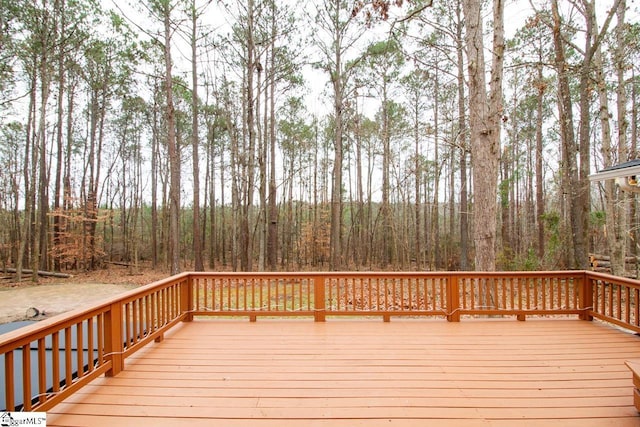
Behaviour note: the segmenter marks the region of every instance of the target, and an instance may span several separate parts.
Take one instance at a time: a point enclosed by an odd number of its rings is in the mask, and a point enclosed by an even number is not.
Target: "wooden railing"
[[[585,271],[566,271],[562,272],[455,272],[433,273],[384,272],[366,273],[359,272],[323,273],[229,273],[225,274],[191,273],[193,284],[192,315],[249,316],[253,321],[258,316],[312,316],[321,321],[327,316],[381,316],[387,321],[393,316],[439,316],[457,322],[461,315],[514,315],[523,318],[527,315],[581,315],[585,313],[583,294]]]
[[[0,400],[0,409],[45,411],[100,375],[116,375],[123,369],[126,358],[153,340],[161,341],[166,331],[181,321],[190,321],[196,316],[245,316],[254,321],[260,316],[302,316],[324,321],[327,316],[380,316],[387,322],[394,316],[441,317],[451,321],[477,315],[514,316],[523,321],[528,316],[561,316],[576,315],[585,320],[597,318],[640,333],[639,297],[640,281],[583,271],[555,272],[367,272],[251,273],[183,273],[129,292],[89,308],[64,314],[7,334],[0,336],[0,364],[4,374],[4,401]]]
[[[623,278],[601,273],[586,272],[585,293],[590,299],[585,304],[592,307],[586,315],[592,317],[611,323],[612,323],[640,334],[640,281],[632,279]]]
[[[125,359],[152,340],[160,340],[164,332],[183,319],[187,310],[189,283],[189,275],[179,275],[137,289],[92,307],[67,313],[0,336],[0,360],[3,364],[4,388],[4,402],[0,401],[0,409],[32,411],[45,411],[100,375],[114,376],[123,369]],[[34,372],[37,378],[32,378]]]

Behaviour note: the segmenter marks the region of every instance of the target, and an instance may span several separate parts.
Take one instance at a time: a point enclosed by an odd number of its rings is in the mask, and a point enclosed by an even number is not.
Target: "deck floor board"
[[[623,361],[640,357],[640,337],[599,323],[574,320],[512,320],[480,319],[453,323],[418,320],[395,320],[389,323],[372,320],[331,320],[323,324],[305,320],[261,320],[256,323],[231,320],[198,320],[175,327],[161,343],[154,343],[127,359],[125,370],[115,377],[98,379],[49,411],[47,422],[50,426],[204,425],[273,427],[308,426],[331,427],[354,426],[422,426],[426,425],[459,426],[578,426],[640,426],[640,417],[633,404],[632,376]]]

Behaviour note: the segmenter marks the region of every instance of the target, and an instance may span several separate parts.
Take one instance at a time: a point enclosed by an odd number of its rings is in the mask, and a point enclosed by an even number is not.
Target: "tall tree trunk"
[[[256,67],[254,33],[254,17],[255,9],[253,0],[248,0],[247,9],[247,35],[246,92],[246,121],[245,126],[247,130],[248,138],[248,149],[244,156],[244,193],[242,196],[240,224],[240,248],[240,263],[242,271],[251,271],[253,258],[253,242],[250,224],[253,202],[254,170],[256,139],[255,124],[256,126],[255,112],[254,73]]]
[[[577,149],[579,161],[575,158],[576,148],[573,124],[571,92],[567,75],[568,69],[565,58],[565,44],[561,32],[561,21],[559,13],[557,0],[552,0],[552,9],[554,50],[556,54],[556,64],[559,77],[559,87],[561,114],[560,113],[561,138],[564,146],[563,153],[567,161],[565,175],[569,182],[571,199],[570,204],[574,254],[572,268],[588,269],[589,230],[590,188],[588,177],[590,170],[590,105],[593,88],[592,81],[592,71],[594,54],[600,47],[612,18],[616,11],[621,0],[617,0],[608,12],[602,27],[598,33],[596,23],[595,2],[587,0],[583,0],[583,10],[585,21],[585,46],[583,52],[584,56],[580,66],[579,81],[579,90],[580,122]]]
[[[178,148],[176,140],[176,126],[175,109],[173,99],[172,65],[171,48],[171,36],[172,32],[171,23],[171,12],[172,8],[169,0],[165,0],[163,6],[164,32],[164,51],[165,73],[164,79],[166,102],[165,116],[167,128],[167,143],[169,159],[170,186],[169,189],[169,253],[170,271],[172,275],[180,272],[180,225],[179,221],[180,209],[180,161]]]
[[[39,123],[37,134],[37,146],[39,151],[38,160],[38,175],[37,206],[38,216],[35,228],[35,241],[37,245],[34,249],[32,263],[34,271],[39,269],[48,270],[48,246],[49,188],[49,174],[47,162],[47,116],[51,82],[51,76],[49,50],[53,44],[50,32],[55,25],[50,22],[49,12],[47,8],[47,0],[42,0],[42,19],[39,37],[40,49],[39,65],[40,83],[40,92]],[[33,281],[37,281],[37,275],[32,275]],[[33,168],[37,167],[34,162]]]
[[[239,174],[239,156],[240,144],[238,132],[235,127],[235,123],[231,115],[232,109],[230,94],[226,94],[225,102],[227,131],[229,135],[230,153],[230,157],[229,164],[231,172],[231,234],[231,264],[234,271],[238,270],[239,222],[240,203]],[[246,106],[246,99],[243,103],[243,111]],[[221,176],[221,182],[225,182],[224,176]],[[221,164],[221,174],[225,171]],[[247,95],[243,93],[243,97]]]
[[[552,0],[553,34],[556,72],[558,76],[558,83],[560,135],[562,150],[562,165],[561,194],[569,194],[569,217],[577,219],[574,221],[570,221],[571,231],[573,238],[573,245],[567,248],[572,267],[576,267],[573,254],[575,250],[578,237],[581,233],[578,213],[579,207],[576,186],[571,183],[579,180],[576,161],[577,149],[573,124],[573,108],[569,78],[569,70],[566,62],[564,41],[561,31],[561,19],[559,13],[557,0]]]
[[[420,97],[421,89],[416,87],[414,103],[412,110],[413,116],[413,132],[414,146],[415,192],[415,206],[414,210],[415,222],[415,244],[415,251],[416,269],[421,270],[423,266],[422,224],[421,214],[422,210],[421,193],[421,186],[423,169],[422,165],[423,161],[421,150],[420,137],[420,112],[421,112]]]
[[[613,180],[608,180],[604,182],[605,190],[605,216],[607,231],[606,236],[610,253],[612,274],[623,276],[625,272],[626,224],[627,213],[624,198],[624,193],[618,188]],[[601,133],[603,162],[605,167],[609,167],[616,163],[616,157],[613,152],[608,95],[603,66],[601,48],[594,55],[593,63],[595,74],[600,106],[599,116]],[[619,147],[620,153],[626,156],[626,147]],[[618,158],[619,162],[623,158]]]
[[[158,215],[158,182],[159,168],[158,161],[160,154],[160,147],[159,140],[160,136],[157,99],[159,90],[157,83],[155,83],[154,88],[151,125],[152,136],[151,137],[151,226],[151,253],[152,267],[155,269],[158,265],[158,228],[159,224]]]
[[[545,204],[543,192],[543,121],[544,95],[546,90],[546,86],[544,80],[541,56],[537,65],[537,96],[535,146],[535,172],[536,182],[535,186],[536,200],[537,241],[537,251],[538,257],[541,261],[545,254],[545,226],[544,222]]]
[[[267,75],[267,70],[271,70],[271,65],[268,63],[269,59],[269,55],[266,51],[265,58],[265,63],[262,65],[260,57],[256,59],[256,65],[258,77],[257,84],[256,118],[258,141],[257,155],[259,174],[259,194],[260,202],[256,228],[258,231],[258,271],[265,271],[266,263],[266,250],[268,226],[268,210],[267,201],[268,181],[267,177],[268,161],[269,119],[269,79]],[[262,71],[265,71],[264,86],[261,82]],[[260,107],[262,101],[263,103],[263,113],[260,112]],[[260,126],[260,116],[262,113],[262,129]],[[263,92],[263,101],[260,100],[260,92]]]
[[[209,269],[215,269],[216,254],[219,254],[218,247],[218,222],[216,214],[216,208],[217,204],[216,195],[215,150],[216,131],[215,118],[213,123],[208,123],[207,142],[207,171],[206,171],[208,191],[206,191],[209,199],[208,204],[210,225],[208,226],[209,234],[209,240],[208,265]]]
[[[342,33],[339,21],[339,8],[336,4],[335,16],[334,33],[335,54],[334,59],[335,70],[331,73],[331,81],[333,86],[334,96],[334,117],[335,121],[334,138],[334,158],[332,178],[331,205],[330,246],[330,269],[337,270],[341,268],[343,263],[342,254],[342,223],[343,219],[342,210],[342,184],[343,162],[343,81],[342,46]]]
[[[390,204],[390,165],[391,159],[390,146],[389,117],[386,82],[386,77],[383,77],[382,101],[382,123],[381,136],[383,148],[382,155],[382,202],[381,206],[382,226],[382,255],[380,260],[382,269],[394,264],[394,246],[393,242],[394,238],[392,216]]]
[[[35,60],[34,58],[30,86],[30,90],[25,148],[23,175],[24,177],[24,221],[16,263],[16,282],[22,281],[22,272],[24,265],[29,263],[30,258],[29,255],[32,249],[31,240],[33,225],[32,217],[35,209],[35,176],[37,160],[34,138],[35,109],[37,97],[36,96],[36,87]]]
[[[589,243],[588,239],[589,229],[589,213],[591,204],[590,195],[590,187],[588,177],[590,170],[590,146],[591,122],[590,105],[592,101],[592,62],[595,51],[594,35],[595,17],[595,5],[587,0],[583,0],[586,24],[584,57],[580,71],[580,92],[579,96],[580,118],[578,149],[579,151],[578,180],[574,181],[576,199],[574,203],[576,204],[572,221],[576,223],[578,228],[574,237],[575,255],[574,268],[584,269],[588,268],[588,253]]]
[[[57,54],[58,56],[58,82],[57,105],[56,160],[56,170],[55,175],[53,209],[55,213],[53,220],[53,248],[59,247],[60,243],[61,226],[62,216],[60,211],[62,194],[62,179],[64,152],[63,144],[64,114],[64,92],[66,71],[64,66],[65,64],[64,43],[60,43]],[[66,28],[65,0],[58,0],[59,3],[55,10],[59,10],[60,22],[57,27],[57,33],[60,34]],[[53,260],[55,270],[60,270],[60,258],[56,256]]]
[[[616,92],[616,103],[618,130],[617,134],[618,144],[618,157],[619,161],[626,161],[629,156],[629,150],[627,136],[627,132],[629,124],[627,113],[627,97],[625,75],[625,71],[628,67],[627,58],[625,54],[625,36],[626,26],[625,17],[627,5],[625,0],[621,0],[616,11],[617,23],[615,30],[615,37],[616,41],[615,45],[614,56],[617,83]],[[630,208],[633,199],[627,194],[623,192],[619,192],[621,199],[620,207],[622,219],[620,226],[621,241],[620,243],[623,261],[623,266],[627,248],[629,216]]]
[[[461,271],[469,270],[469,217],[468,194],[467,157],[468,152],[467,139],[466,103],[465,92],[464,65],[464,49],[462,31],[463,26],[461,12],[461,2],[458,0],[456,7],[456,49],[457,57],[458,119],[459,150],[460,160],[460,266]]]
[[[222,185],[220,189],[221,195],[220,205],[220,218],[219,222],[220,236],[220,241],[219,245],[220,251],[220,260],[225,267],[227,264],[227,252],[228,242],[227,223],[226,197],[225,185]],[[225,184],[225,170],[226,172],[224,157],[224,150],[222,150],[220,157],[220,182]]]
[[[434,150],[433,191],[433,201],[431,218],[432,226],[431,239],[433,247],[432,248],[433,257],[432,262],[432,268],[439,269],[443,264],[443,254],[440,236],[440,203],[439,199],[440,187],[440,180],[442,173],[442,167],[440,158],[439,133],[439,114],[440,80],[437,63],[434,75],[434,100],[433,117],[434,121],[433,126]],[[452,197],[449,212],[453,217],[454,207],[454,201]],[[451,178],[453,181],[454,168],[452,159],[451,168]],[[453,220],[449,223],[453,227]],[[446,250],[450,250],[447,246]],[[453,233],[450,233],[451,238]]]
[[[269,185],[268,208],[268,221],[267,252],[269,269],[275,271],[277,267],[278,245],[277,246],[278,224],[278,218],[276,176],[277,172],[276,155],[276,128],[275,81],[276,57],[275,40],[277,35],[276,18],[276,2],[272,2],[271,18],[271,35],[273,43],[271,50],[271,58],[270,85],[270,110],[269,133]]]
[[[639,83],[635,75],[635,72],[632,71],[631,84],[631,121],[629,124],[631,128],[629,144],[629,158],[633,159],[637,158],[638,124],[638,110],[639,112],[637,101],[638,94],[637,87]],[[640,234],[638,230],[638,216],[637,201],[632,197],[630,209],[630,219],[632,227],[629,236],[633,243],[630,249],[630,253],[635,256],[637,256],[639,247],[638,241]],[[640,271],[636,264],[636,277],[640,277]]]
[[[466,42],[468,58],[470,128],[473,169],[474,199],[474,233],[476,269],[483,271],[495,271],[496,207],[498,160],[500,153],[500,126],[502,114],[502,74],[504,43],[503,8],[502,0],[493,0],[494,14],[493,59],[491,77],[491,94],[487,98],[485,75],[485,66],[483,42],[483,27],[480,1],[464,0],[463,5],[467,25]]]
[[[200,187],[199,154],[199,102],[198,95],[197,38],[197,12],[195,0],[192,0],[191,7],[192,20],[191,37],[192,88],[192,150],[193,172],[193,231],[194,271],[204,271],[204,265],[202,243],[202,233],[200,219]]]
[[[366,239],[364,235],[364,194],[362,166],[363,165],[362,148],[363,141],[362,128],[362,115],[358,108],[357,99],[356,102],[356,108],[354,121],[355,127],[355,135],[354,139],[355,149],[355,167],[356,181],[355,198],[356,198],[354,210],[355,214],[354,235],[354,257],[356,266],[363,266],[365,262],[364,252],[365,254]]]

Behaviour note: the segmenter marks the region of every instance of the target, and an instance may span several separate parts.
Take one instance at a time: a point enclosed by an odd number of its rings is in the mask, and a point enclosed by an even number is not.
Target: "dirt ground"
[[[22,320],[41,320],[65,312],[107,299],[123,292],[152,282],[168,276],[165,272],[145,271],[135,274],[131,274],[124,268],[113,267],[108,269],[90,273],[82,273],[66,279],[54,278],[40,279],[38,285],[30,281],[19,283],[3,283],[0,287],[0,324]],[[34,317],[36,312],[40,313]]]

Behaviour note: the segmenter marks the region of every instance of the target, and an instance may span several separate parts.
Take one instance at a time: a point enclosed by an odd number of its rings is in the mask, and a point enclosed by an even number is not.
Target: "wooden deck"
[[[48,426],[249,426],[253,427],[342,426],[640,426],[640,418],[633,404],[632,374],[623,362],[640,356],[640,338],[601,323],[572,320],[467,320],[461,323],[407,319],[384,323],[378,320],[330,320],[323,324],[305,320],[261,320],[256,323],[231,320],[197,320],[180,324],[166,334],[163,342],[150,344],[127,359],[125,370],[113,377],[97,379],[48,411]]]

